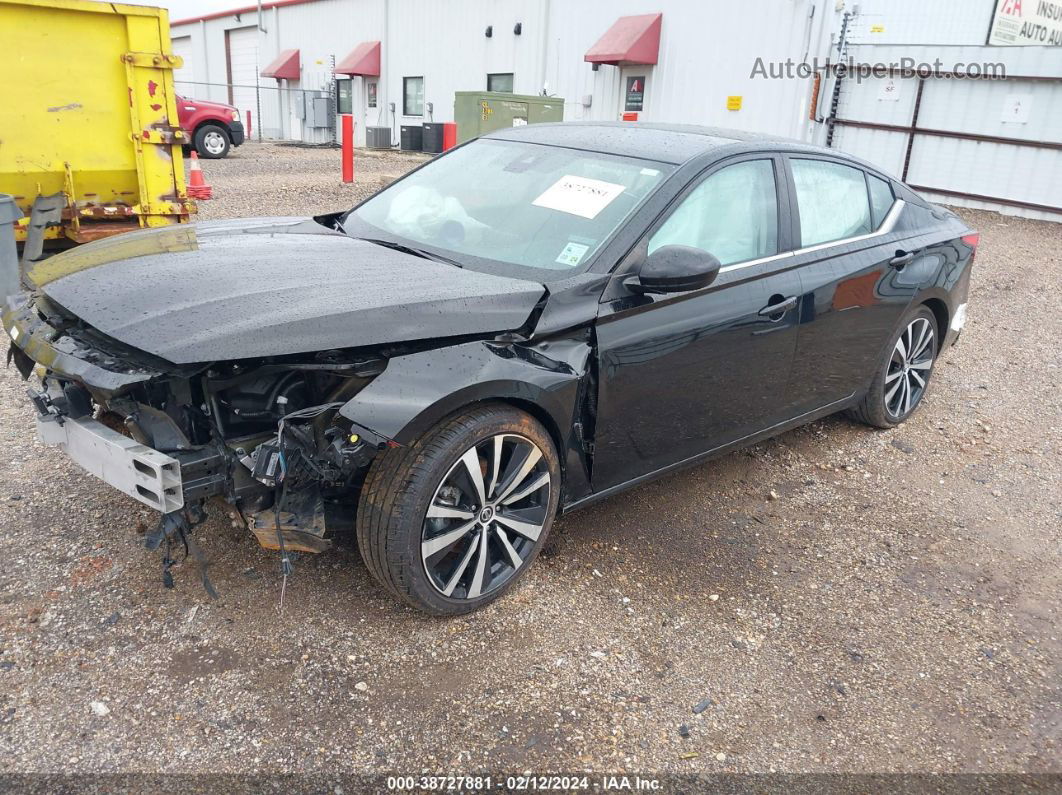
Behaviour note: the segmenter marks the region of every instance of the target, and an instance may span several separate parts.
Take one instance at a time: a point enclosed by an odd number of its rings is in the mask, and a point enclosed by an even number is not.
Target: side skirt
[[[655,480],[675,472],[692,467],[766,439],[773,437],[818,419],[838,412],[856,403],[861,395],[858,391],[847,397],[778,424],[657,470],[577,500],[563,507],[561,516],[586,507],[639,485]]]

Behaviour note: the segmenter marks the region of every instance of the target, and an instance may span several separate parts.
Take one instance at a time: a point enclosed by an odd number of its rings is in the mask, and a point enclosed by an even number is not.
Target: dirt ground
[[[513,595],[475,615],[453,620],[428,619],[394,603],[372,582],[354,547],[299,560],[281,612],[278,559],[221,511],[197,531],[222,598],[209,601],[190,563],[176,569],[176,590],[162,588],[159,556],[141,548],[153,512],[109,489],[36,441],[32,409],[13,368],[0,375],[0,633],[0,772],[312,772],[623,771],[636,772],[899,771],[1062,772],[1062,681],[1059,615],[1062,586],[1062,340],[1060,226],[962,210],[983,236],[973,276],[969,323],[958,346],[944,353],[924,406],[906,425],[885,433],[834,417],[610,500],[558,522],[546,551]],[[250,144],[220,162],[202,161],[216,198],[203,204],[202,217],[315,213],[344,207],[419,160],[415,156],[359,154],[355,186],[339,185],[339,152]]]

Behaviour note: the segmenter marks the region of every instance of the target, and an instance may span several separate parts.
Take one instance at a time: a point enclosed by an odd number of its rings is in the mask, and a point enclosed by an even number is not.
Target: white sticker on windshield
[[[554,262],[572,267],[577,266],[590,247],[589,245],[573,242],[568,242]]]
[[[533,205],[568,213],[589,219],[593,219],[618,196],[625,190],[623,185],[571,175],[565,175],[534,200]]]

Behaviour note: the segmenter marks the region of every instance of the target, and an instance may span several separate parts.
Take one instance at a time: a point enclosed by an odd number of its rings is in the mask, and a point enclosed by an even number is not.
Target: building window
[[[367,99],[367,106],[370,108],[377,108],[377,81],[371,81],[366,83]]]
[[[513,73],[496,73],[487,75],[487,90],[493,92],[513,93],[514,79]]]
[[[403,115],[408,116],[423,116],[424,94],[424,80],[423,76],[403,77]]]
[[[336,83],[337,89],[337,112],[340,114],[352,114],[352,79],[337,79]]]

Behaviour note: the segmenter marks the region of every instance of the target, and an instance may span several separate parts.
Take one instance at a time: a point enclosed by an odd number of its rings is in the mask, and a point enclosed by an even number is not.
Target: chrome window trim
[[[903,199],[896,199],[893,204],[880,227],[874,232],[819,244],[762,258],[725,266],[719,269],[721,274],[737,270],[827,249],[836,246],[845,245],[884,236],[892,232],[906,204]]]

